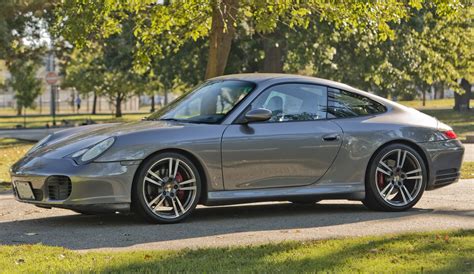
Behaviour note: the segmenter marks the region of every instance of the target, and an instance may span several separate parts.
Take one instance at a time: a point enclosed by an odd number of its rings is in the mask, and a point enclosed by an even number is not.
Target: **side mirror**
[[[272,116],[272,111],[269,110],[264,108],[260,108],[252,110],[251,110],[246,113],[245,116],[246,122],[254,122],[265,121],[269,120]]]

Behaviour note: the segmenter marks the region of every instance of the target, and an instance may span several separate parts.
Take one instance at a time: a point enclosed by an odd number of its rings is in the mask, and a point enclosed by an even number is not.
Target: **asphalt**
[[[85,216],[61,209],[42,209],[15,201],[11,193],[0,193],[0,244],[25,244],[40,243],[53,246],[60,246],[75,250],[85,251],[92,250],[131,250],[196,248],[239,245],[250,245],[291,240],[308,240],[355,236],[390,234],[394,233],[446,229],[474,229],[474,180],[463,180],[455,184],[433,191],[426,192],[421,200],[413,209],[406,212],[390,213],[369,211],[358,202],[340,201],[324,201],[319,204],[307,206],[300,206],[284,202],[254,204],[220,207],[199,207],[189,219],[182,223],[170,225],[149,225],[132,215],[117,215]]]

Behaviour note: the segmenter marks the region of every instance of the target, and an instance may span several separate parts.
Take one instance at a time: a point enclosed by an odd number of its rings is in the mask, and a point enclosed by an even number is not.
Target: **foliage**
[[[65,66],[64,74],[65,76],[62,84],[62,88],[75,87],[80,94],[86,95],[92,92],[100,93],[102,89],[104,68],[101,62],[101,51],[97,45],[88,50],[79,50],[75,49],[68,57],[68,60]]]
[[[211,1],[198,0],[188,1],[172,1],[167,5],[159,5],[154,1],[93,1],[67,0],[57,7],[59,15],[56,28],[66,39],[79,46],[85,46],[90,45],[91,41],[104,39],[122,31],[122,23],[128,19],[129,14],[133,14],[135,19],[134,36],[137,40],[134,50],[136,64],[140,71],[145,72],[155,56],[161,56],[168,52],[170,48],[165,48],[171,45],[171,50],[177,50],[188,41],[207,37],[212,31],[212,12],[220,7],[221,0]],[[238,10],[232,21],[235,25],[245,25],[249,33],[272,33],[280,22],[292,28],[297,26],[305,28],[312,22],[318,21],[331,22],[336,28],[351,29],[373,29],[379,34],[379,38],[383,40],[389,37],[393,37],[394,33],[390,26],[391,22],[398,22],[407,16],[410,7],[420,8],[424,5],[431,5],[431,0],[425,4],[424,1],[411,1],[407,4],[394,0],[379,2],[363,2],[354,0],[341,2],[315,0],[302,2],[259,0],[243,0],[238,2],[237,6],[225,6]],[[438,4],[437,11],[443,14],[450,14],[451,10],[459,8],[459,3],[454,2],[449,5]],[[164,44],[155,41],[166,41]],[[436,4],[444,1],[435,1]]]
[[[65,81],[63,86],[68,87],[75,87],[81,94],[87,94],[93,92],[95,95],[108,96],[111,103],[115,105],[115,113],[117,117],[121,117],[121,106],[122,102],[131,96],[142,92],[144,86],[148,80],[132,71],[133,61],[132,57],[130,53],[135,42],[132,33],[133,22],[130,20],[123,23],[124,31],[110,36],[102,41],[98,41],[89,47],[82,49],[74,49],[68,57],[65,72]]]
[[[370,90],[384,96],[392,95],[404,98],[416,95],[418,90],[426,91],[430,86],[438,83],[454,89],[459,92],[458,79],[472,77],[474,55],[472,49],[473,40],[472,15],[474,9],[471,5],[458,9],[448,16],[429,6],[422,9],[412,8],[409,12],[409,16],[403,19],[397,24],[392,24],[393,36],[388,39],[379,39],[379,34],[372,29],[356,30],[337,30],[331,25],[323,22],[313,23],[305,30],[297,32],[288,32],[287,37],[289,42],[286,60],[287,71],[305,73],[344,82],[366,90]]]
[[[38,64],[34,62],[27,59],[15,59],[14,61],[10,62],[9,69],[11,77],[6,83],[15,91],[15,98],[17,103],[17,107],[20,113],[21,109],[31,108],[35,108],[34,101],[39,94],[40,96],[42,89],[42,83],[40,79],[36,78],[36,74],[38,69]]]
[[[50,11],[52,6],[50,1],[42,0],[28,0],[24,1],[10,0],[0,0],[0,59],[12,60],[16,58],[23,58],[26,56],[30,57],[35,54],[39,54],[42,51],[41,32],[45,22],[41,18],[45,18]],[[26,41],[29,46],[24,46]]]
[[[463,272],[471,272],[473,268],[474,231],[470,230],[446,231],[383,236],[299,242],[290,242],[252,246],[220,248],[210,248],[194,250],[164,251],[100,252],[75,252],[59,247],[52,247],[41,245],[0,246],[0,268],[7,273],[16,272],[116,272],[122,273],[137,272],[190,272],[213,273],[231,272],[236,273],[249,273],[262,272],[266,273],[341,272],[438,272],[442,273]]]

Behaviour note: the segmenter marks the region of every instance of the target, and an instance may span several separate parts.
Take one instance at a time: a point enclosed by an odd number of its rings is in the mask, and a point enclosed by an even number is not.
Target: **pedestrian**
[[[81,104],[81,100],[79,96],[78,95],[75,101],[77,108],[77,112],[79,112]]]

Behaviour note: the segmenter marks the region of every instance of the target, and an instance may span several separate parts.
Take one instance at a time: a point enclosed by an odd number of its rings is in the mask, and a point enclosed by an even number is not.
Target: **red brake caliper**
[[[377,183],[380,189],[382,189],[385,184],[384,179],[384,174],[382,172],[378,172],[377,175],[378,179],[377,177]]]
[[[178,189],[177,194],[178,199],[182,201],[184,198],[185,194],[183,190],[179,190]],[[183,181],[183,177],[182,176],[178,171],[175,178],[178,183],[182,182]]]

